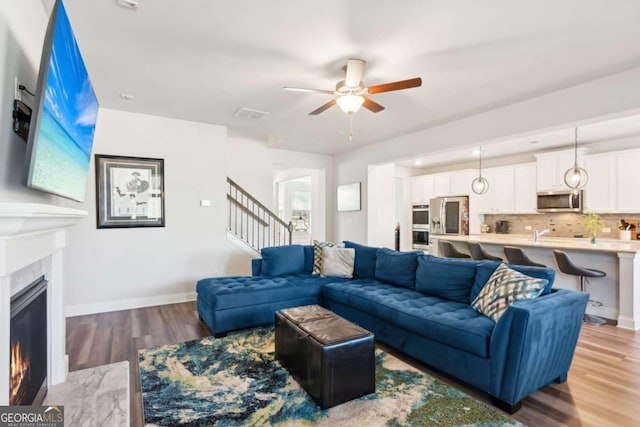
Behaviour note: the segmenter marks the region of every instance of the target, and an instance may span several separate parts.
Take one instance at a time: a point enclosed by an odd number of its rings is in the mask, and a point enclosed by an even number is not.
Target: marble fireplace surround
[[[8,349],[10,345],[10,298],[43,274],[49,283],[47,290],[48,353],[47,382],[49,387],[65,381],[68,368],[65,346],[65,325],[63,291],[63,256],[66,243],[66,227],[72,226],[87,215],[86,211],[58,206],[30,203],[20,203],[0,202],[0,349]],[[0,351],[0,405],[9,405],[9,351]]]

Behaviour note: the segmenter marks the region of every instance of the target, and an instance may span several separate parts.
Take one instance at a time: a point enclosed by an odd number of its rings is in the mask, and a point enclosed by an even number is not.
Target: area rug
[[[107,427],[128,427],[130,423],[130,413],[129,364],[128,360],[116,363],[70,372],[65,382],[50,387],[42,405],[49,405],[64,406],[65,427],[82,427],[86,426]]]
[[[435,379],[391,355],[376,349],[376,393],[322,411],[312,399],[274,358],[274,328],[259,328],[218,339],[209,337],[182,343],[144,349],[139,352],[139,361],[144,410],[144,418],[146,426],[351,426],[518,426],[522,425],[490,407]]]

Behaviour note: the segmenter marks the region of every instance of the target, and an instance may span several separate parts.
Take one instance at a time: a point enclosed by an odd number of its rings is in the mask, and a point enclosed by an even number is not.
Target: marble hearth
[[[63,297],[63,257],[66,244],[66,229],[88,215],[86,211],[50,205],[27,203],[14,203],[0,202],[0,348],[7,350],[10,346],[10,298],[43,274],[49,283],[47,299],[48,320],[47,343],[49,357],[47,369],[48,387],[65,381],[68,366],[65,348],[65,323]],[[9,390],[10,364],[8,351],[1,351],[0,356],[0,405],[9,405]]]

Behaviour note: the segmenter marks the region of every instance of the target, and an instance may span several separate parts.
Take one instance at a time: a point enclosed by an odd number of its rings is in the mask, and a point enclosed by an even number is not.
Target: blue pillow
[[[471,292],[476,276],[476,266],[481,262],[473,260],[449,258],[443,258],[427,255],[418,257],[417,261],[416,280],[416,290],[426,294],[437,296],[449,300],[468,304],[472,301],[470,297]]]
[[[303,245],[287,245],[281,246],[264,248],[261,250],[262,262],[262,274],[270,277],[292,274],[298,274],[304,272],[305,262],[305,255]]]
[[[371,279],[375,278],[377,251],[379,248],[362,245],[351,241],[344,241],[345,248],[351,248],[355,249],[354,273],[354,277],[359,278],[369,278]]]
[[[376,253],[375,279],[388,283],[411,289],[415,289],[415,281],[417,264],[418,252],[399,252],[384,248],[379,248]]]
[[[473,286],[471,290],[470,300],[474,301],[491,276],[502,262],[485,260],[479,263],[476,269],[476,275]],[[517,265],[511,264],[507,264],[508,267],[523,274],[536,278],[549,280],[547,284],[540,295],[544,295],[550,293],[552,288],[555,277],[555,270],[551,268],[543,267]]]

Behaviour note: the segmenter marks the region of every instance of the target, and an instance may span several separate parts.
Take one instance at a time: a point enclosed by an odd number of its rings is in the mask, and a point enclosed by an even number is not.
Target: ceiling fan
[[[385,107],[368,98],[367,95],[393,91],[417,87],[421,86],[422,82],[421,77],[366,87],[362,79],[366,61],[359,59],[348,59],[345,69],[345,79],[337,83],[335,90],[310,89],[306,88],[284,87],[284,90],[327,94],[332,95],[338,95],[338,97],[330,101],[309,113],[309,115],[317,115],[328,109],[336,104],[346,113],[351,114],[355,113],[362,106],[375,113],[382,111]]]

